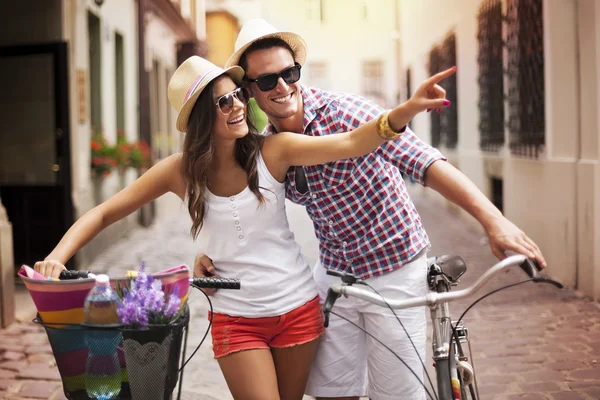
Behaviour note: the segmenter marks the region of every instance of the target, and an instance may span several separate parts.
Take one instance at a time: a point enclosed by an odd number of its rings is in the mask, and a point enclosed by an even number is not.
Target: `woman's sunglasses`
[[[287,84],[291,84],[296,82],[300,79],[301,75],[301,66],[299,63],[295,63],[295,65],[291,67],[287,68],[283,70],[278,73],[271,73],[262,75],[255,79],[246,78],[246,81],[251,82],[256,82],[260,90],[264,92],[274,89],[277,85],[280,76]]]
[[[233,110],[234,104],[234,97],[244,104],[247,104],[249,100],[249,93],[247,89],[243,87],[240,87],[229,93],[223,95],[218,98],[216,104],[221,112],[226,115],[230,114]]]

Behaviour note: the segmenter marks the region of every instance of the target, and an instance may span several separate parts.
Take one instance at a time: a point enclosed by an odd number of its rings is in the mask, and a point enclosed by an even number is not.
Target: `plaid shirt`
[[[286,196],[295,203],[304,205],[314,225],[316,235],[320,243],[320,261],[328,269],[349,272],[363,279],[383,274],[397,269],[430,247],[429,240],[414,205],[409,197],[401,172],[423,185],[424,171],[434,162],[443,158],[440,152],[424,143],[408,128],[400,139],[386,143],[375,151],[365,156],[312,166],[304,167],[309,190],[303,195],[296,190],[294,167],[289,170],[286,179]],[[303,133],[310,136],[320,136],[352,130],[382,113],[383,109],[361,97],[338,93],[330,93],[313,88],[301,87],[304,106]],[[270,122],[263,132],[267,135],[277,133]]]

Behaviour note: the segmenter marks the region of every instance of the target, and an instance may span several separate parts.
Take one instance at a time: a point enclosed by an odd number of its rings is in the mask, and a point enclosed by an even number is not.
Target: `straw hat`
[[[263,19],[252,19],[244,24],[239,34],[235,44],[235,51],[225,65],[230,66],[238,65],[241,57],[246,50],[255,42],[261,39],[274,38],[279,38],[286,42],[290,47],[294,54],[295,61],[303,66],[306,59],[306,43],[302,37],[297,34],[290,32],[283,32],[279,31],[274,27]]]
[[[188,119],[191,112],[197,99],[205,87],[216,78],[224,74],[228,75],[238,84],[240,84],[244,75],[243,69],[239,66],[235,66],[223,69],[215,65],[209,61],[198,56],[192,56],[183,62],[177,69],[170,80],[168,87],[168,97],[169,101],[179,114],[176,122],[176,126],[179,131],[186,132]]]

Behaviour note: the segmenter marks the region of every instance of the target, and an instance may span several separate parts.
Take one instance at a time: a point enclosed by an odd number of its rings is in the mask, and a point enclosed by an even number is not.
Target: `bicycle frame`
[[[464,357],[459,343],[452,339],[453,328],[449,310],[449,303],[458,300],[474,296],[478,292],[497,275],[509,268],[515,266],[521,267],[533,282],[541,282],[550,283],[562,289],[562,284],[539,275],[537,267],[526,257],[518,254],[510,256],[496,264],[488,270],[472,285],[464,289],[450,292],[450,287],[457,284],[446,278],[441,271],[429,276],[429,282],[430,291],[424,296],[399,300],[386,299],[367,289],[351,285],[363,283],[361,280],[347,274],[330,273],[341,277],[343,283],[331,285],[323,307],[326,327],[328,323],[328,315],[336,299],[342,295],[356,297],[385,308],[402,309],[425,306],[429,307],[433,330],[432,335],[433,359],[435,360],[439,400],[450,400],[461,399],[461,393],[465,389],[460,387],[460,378],[457,371],[457,363],[463,360],[457,360],[455,352],[459,350],[458,358]],[[457,333],[461,332],[463,340],[468,340],[468,333],[462,324],[455,328]],[[474,399],[479,398],[478,393]],[[455,349],[455,345],[460,348]]]
[[[430,316],[432,324],[432,353],[436,371],[438,395],[440,399],[445,400],[463,399],[467,386],[474,385],[470,393],[478,393],[476,382],[469,382],[465,384],[462,375],[464,369],[468,367],[471,372],[473,367],[467,363],[468,359],[462,351],[462,347],[457,345],[457,341],[468,342],[467,332],[464,325],[460,325],[461,337],[452,337],[454,329],[449,310],[449,305],[446,303],[430,305]],[[456,286],[458,281],[453,281],[444,275],[442,268],[434,260],[429,264],[428,283],[430,291],[438,293],[444,293],[449,292],[452,286]],[[476,400],[480,397],[471,395],[472,400]]]

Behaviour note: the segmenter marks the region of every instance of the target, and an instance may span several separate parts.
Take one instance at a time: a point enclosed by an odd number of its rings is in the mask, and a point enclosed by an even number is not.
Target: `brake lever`
[[[329,324],[329,316],[335,302],[342,295],[335,292],[329,287],[327,296],[322,308],[324,315],[324,327],[328,328]],[[365,284],[363,280],[357,277],[350,273],[331,270],[327,269],[326,272],[327,275],[339,277],[345,285],[360,284]]]
[[[342,282],[349,285],[356,284],[364,284],[364,281],[350,273],[331,270],[327,269],[326,274],[328,275],[335,276],[341,278]]]
[[[326,329],[329,325],[329,318],[330,312],[334,305],[336,300],[340,297],[341,297],[341,294],[335,292],[330,288],[329,287],[327,296],[322,308],[324,316],[324,326]]]
[[[532,280],[535,283],[546,283],[551,284],[560,289],[564,287],[561,283],[545,276],[540,275],[539,272],[542,271],[542,268],[536,260],[531,259],[527,258],[524,262],[520,264],[521,269],[523,269]]]

